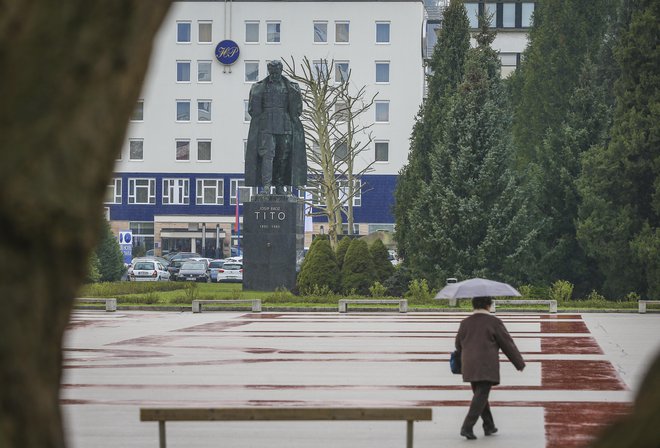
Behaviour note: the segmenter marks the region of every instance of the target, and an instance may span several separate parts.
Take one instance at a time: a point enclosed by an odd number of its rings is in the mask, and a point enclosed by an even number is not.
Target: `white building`
[[[397,173],[406,161],[414,118],[422,101],[424,88],[425,6],[422,0],[375,1],[176,1],[158,33],[141,96],[127,132],[126,141],[107,195],[106,211],[114,231],[132,230],[135,242],[155,251],[190,250],[217,257],[236,244],[236,197],[239,190],[238,216],[242,216],[241,203],[249,198],[252,189],[241,188],[244,169],[244,149],[250,120],[245,107],[252,84],[266,76],[266,62],[275,59],[295,60],[299,64],[304,56],[313,61],[323,59],[334,60],[351,70],[351,83],[367,87],[367,96],[378,93],[377,103],[371,112],[373,141],[363,163],[374,161],[373,171],[363,177],[362,195],[355,199],[356,231],[363,235],[379,229],[393,230],[392,204]],[[240,54],[234,65],[223,65],[215,57],[217,43],[229,39],[239,46]],[[314,233],[322,231],[323,222],[314,220]],[[511,53],[521,52],[524,45],[512,47]]]

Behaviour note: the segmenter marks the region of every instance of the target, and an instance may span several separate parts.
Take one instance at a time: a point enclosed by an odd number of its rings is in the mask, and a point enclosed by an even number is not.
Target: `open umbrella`
[[[478,278],[473,278],[461,282],[449,284],[437,293],[434,299],[447,299],[468,298],[486,296],[522,296],[519,292],[509,284]]]

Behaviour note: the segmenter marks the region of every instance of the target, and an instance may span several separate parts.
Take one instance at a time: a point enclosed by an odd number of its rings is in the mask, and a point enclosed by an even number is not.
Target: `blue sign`
[[[217,59],[221,64],[226,65],[231,65],[235,63],[238,59],[240,52],[238,45],[234,41],[230,40],[222,40],[216,47],[215,51],[215,55]]]
[[[119,231],[119,243],[121,251],[124,257],[124,262],[128,264],[132,259],[132,231]]]

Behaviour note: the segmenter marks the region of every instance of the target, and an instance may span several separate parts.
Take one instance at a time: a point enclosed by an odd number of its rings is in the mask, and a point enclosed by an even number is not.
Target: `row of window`
[[[192,121],[192,101],[188,99],[178,99],[174,101],[176,105],[175,116],[175,121],[184,123]],[[196,121],[202,123],[210,123],[212,120],[212,101],[208,99],[196,100]],[[379,123],[390,123],[390,104],[389,100],[376,100],[374,103],[374,122]],[[139,100],[131,117],[131,121],[144,121],[144,100]],[[249,122],[251,118],[248,112],[248,108],[249,104],[248,100],[244,100],[244,122]],[[338,102],[335,106],[337,113],[341,114],[341,109],[346,107]]]
[[[311,36],[315,44],[327,44],[330,38],[329,31],[334,29],[334,42],[340,44],[346,44],[350,42],[350,21],[333,21],[333,27],[329,27],[329,21],[318,20],[312,22]],[[256,20],[245,21],[244,44],[257,44],[261,42],[261,22]],[[281,44],[282,28],[282,22],[274,20],[265,22],[265,42],[271,44]],[[180,44],[190,44],[193,40],[192,32],[193,26],[192,21],[177,21],[176,42]],[[378,20],[375,24],[375,44],[390,44],[390,22]],[[197,42],[201,44],[212,44],[212,21],[197,21]]]
[[[532,16],[536,3],[528,2],[468,2],[465,6],[471,28],[478,28],[478,16],[482,14],[486,16],[491,16],[491,26],[495,25],[496,28],[527,28],[532,26]]]
[[[191,147],[192,143],[190,139],[177,139],[175,142],[175,161],[192,161],[192,156]],[[211,139],[198,139],[196,142],[196,161],[203,162],[212,162],[212,143]],[[129,161],[140,161],[144,160],[144,139],[132,138],[129,141]],[[377,162],[389,162],[389,141],[374,141],[374,160]],[[340,160],[345,159],[348,153],[346,146],[339,143],[335,152],[335,157]]]
[[[350,67],[349,61],[334,61],[334,74],[329,72],[326,61],[316,60],[313,63],[314,76],[334,76],[334,81],[338,83],[345,81],[348,78]],[[208,60],[197,60],[197,74],[196,78],[198,83],[212,83],[212,61]],[[178,60],[176,63],[176,81],[179,83],[191,83],[191,71],[192,61],[186,60]],[[244,62],[244,81],[248,83],[252,83],[260,80],[260,61],[249,60]],[[375,61],[375,82],[378,84],[385,84],[390,82],[390,61]],[[266,67],[269,61],[265,61],[263,67]]]
[[[161,199],[163,205],[190,205],[190,178],[163,178],[162,183],[162,194]],[[224,179],[196,179],[195,205],[225,205]],[[133,205],[156,205],[156,178],[129,178],[127,203]],[[230,205],[236,205],[237,199],[240,205],[251,200],[256,191],[255,187],[246,187],[243,179],[230,179]],[[122,178],[114,178],[107,187],[105,204],[122,204]],[[361,206],[361,184],[358,183],[352,201],[354,206]],[[348,185],[346,181],[340,181],[340,200],[346,199],[348,192]],[[311,192],[312,202],[316,205],[321,204],[321,197]],[[305,198],[305,192],[301,190],[297,193],[300,198]]]

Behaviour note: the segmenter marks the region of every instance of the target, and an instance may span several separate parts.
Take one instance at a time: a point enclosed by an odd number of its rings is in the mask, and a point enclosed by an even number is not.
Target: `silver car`
[[[128,277],[128,281],[166,281],[170,280],[170,275],[166,268],[159,262],[155,260],[137,260],[133,265]]]
[[[180,281],[210,282],[210,274],[207,261],[185,261],[181,266],[176,279]]]
[[[243,282],[243,267],[242,263],[227,260],[221,269],[219,269],[217,276],[217,282]]]

